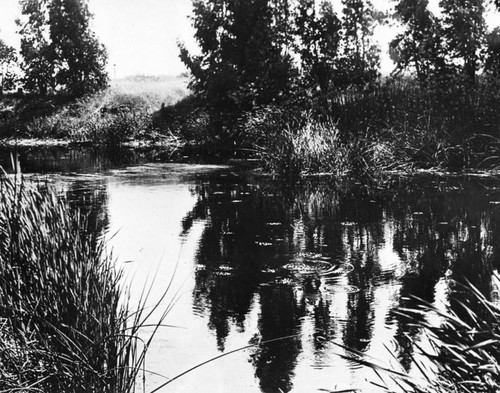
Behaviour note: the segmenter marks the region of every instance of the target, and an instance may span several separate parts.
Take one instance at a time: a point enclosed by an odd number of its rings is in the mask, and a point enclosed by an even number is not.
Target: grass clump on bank
[[[0,391],[75,392],[131,392],[146,352],[137,350],[137,333],[143,317],[141,312],[130,313],[120,282],[121,274],[116,272],[113,261],[105,254],[101,241],[87,230],[84,217],[71,211],[65,202],[49,191],[36,188],[3,176],[0,180]]]
[[[392,169],[401,165],[396,162],[394,155],[394,146],[387,142],[380,139],[372,141],[368,136],[355,138],[351,133],[344,137],[336,122],[329,118],[323,121],[316,119],[310,112],[302,115],[297,121],[285,123],[285,129],[267,133],[260,148],[266,169],[278,174],[295,177],[301,175],[308,175],[325,173],[338,177],[354,174],[359,175],[372,175],[379,171]]]

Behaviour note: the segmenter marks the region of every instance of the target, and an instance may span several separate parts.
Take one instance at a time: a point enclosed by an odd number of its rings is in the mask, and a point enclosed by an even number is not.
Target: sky
[[[153,75],[178,75],[186,70],[178,57],[177,40],[185,41],[189,48],[194,48],[193,30],[188,16],[191,12],[191,0],[89,0],[89,7],[94,16],[92,27],[99,39],[107,48],[109,57],[108,64],[108,71],[111,77],[121,77],[138,74]],[[17,27],[14,20],[20,15],[18,0],[0,0],[0,38],[10,45],[19,47],[19,38],[16,33]]]
[[[177,75],[185,71],[185,67],[178,58],[177,40],[185,42],[188,49],[196,48],[189,16],[191,12],[191,0],[89,0],[89,7],[94,16],[92,27],[99,39],[107,48],[109,57],[108,68],[109,75],[113,78],[139,74],[150,75]],[[17,0],[0,0],[0,39],[15,47],[19,47],[19,38],[16,32],[15,20],[20,14]],[[381,47],[381,69],[384,74],[390,73],[394,66],[387,54],[388,43],[395,35],[394,26],[379,26],[375,32],[375,37]],[[371,0],[376,8],[387,11],[390,0]],[[486,15],[490,26],[500,24],[500,17],[498,13],[490,14]],[[434,11],[438,11],[437,0],[430,0],[430,8]],[[339,4],[340,0],[335,0],[334,5]]]

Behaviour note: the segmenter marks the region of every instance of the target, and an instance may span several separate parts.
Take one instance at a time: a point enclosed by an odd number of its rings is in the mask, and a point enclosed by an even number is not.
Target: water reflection
[[[101,238],[109,227],[108,198],[106,183],[104,179],[100,178],[92,179],[75,179],[67,183],[67,187],[63,193],[65,198],[73,209],[79,210],[85,220],[85,225],[90,234],[94,234],[97,239]]]
[[[112,149],[106,149],[84,146],[63,146],[40,147],[20,146],[13,148],[4,147],[0,146],[0,166],[9,173],[14,171],[11,155],[17,156],[22,173],[49,173],[78,174],[101,173],[108,170],[146,164],[153,162],[167,162],[181,159],[184,152],[161,147],[128,148],[124,147]]]
[[[196,282],[192,303],[208,314],[208,328],[216,332],[218,350],[224,351],[231,324],[235,323],[241,330],[254,298],[260,303],[259,329],[253,339],[261,343],[251,358],[262,392],[293,391],[295,370],[303,349],[303,340],[312,340],[316,361],[336,349],[329,343],[340,342],[347,347],[366,352],[394,341],[401,364],[409,371],[414,351],[412,343],[421,334],[420,330],[394,310],[399,307],[415,307],[420,299],[435,304],[438,283],[454,288],[453,280],[463,282],[466,278],[486,293],[491,290],[491,279],[497,251],[496,239],[492,235],[499,220],[495,200],[499,195],[495,181],[442,178],[390,181],[376,189],[355,185],[347,190],[340,190],[327,182],[315,181],[293,190],[277,186],[272,181],[231,175],[209,179],[192,188],[198,202],[183,221],[183,231],[188,232],[193,222],[203,220],[207,223],[196,256]],[[393,301],[382,308],[381,293],[391,293]],[[294,336],[286,341],[264,342],[286,336]],[[384,330],[377,329],[377,320],[383,320]],[[312,322],[309,329],[303,322],[308,319]]]

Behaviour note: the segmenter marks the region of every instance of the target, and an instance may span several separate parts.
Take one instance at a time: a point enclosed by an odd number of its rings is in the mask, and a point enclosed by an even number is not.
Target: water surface
[[[21,164],[25,172],[37,173],[60,190],[75,207],[86,211],[94,228],[106,238],[136,301],[145,287],[151,286],[150,305],[169,289],[163,306],[172,306],[164,323],[175,326],[162,328],[149,351],[146,378],[146,392],[199,363],[239,348],[247,347],[195,370],[164,388],[164,392],[283,392],[376,391],[371,382],[381,383],[374,373],[355,362],[347,348],[358,350],[364,360],[377,359],[412,374],[410,360],[416,350],[410,341],[423,341],[422,331],[393,311],[418,304],[413,296],[442,307],[449,306],[451,295],[462,296],[455,283],[466,278],[488,295],[498,296],[498,288],[493,276],[497,269],[500,210],[500,180],[473,176],[435,176],[391,177],[368,187],[354,182],[339,187],[330,179],[314,179],[294,187],[230,163],[211,165],[160,162],[146,155],[115,158],[83,149],[66,151],[65,156],[39,151],[22,152]],[[0,160],[8,167],[9,158],[0,154]],[[438,322],[436,315],[425,315],[430,322]]]

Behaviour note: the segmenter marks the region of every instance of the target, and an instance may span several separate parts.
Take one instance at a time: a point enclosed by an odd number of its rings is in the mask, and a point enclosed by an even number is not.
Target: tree
[[[20,0],[21,12],[27,19],[23,22],[17,19],[17,23],[20,28],[21,40],[20,53],[23,59],[22,68],[24,72],[24,87],[29,91],[33,91],[43,95],[54,88],[54,67],[52,62],[50,45],[48,39],[48,25],[46,13],[46,0]]]
[[[486,29],[484,17],[484,0],[441,0],[439,3],[443,10],[442,29],[447,51],[454,67],[465,76],[470,83],[474,83],[477,72],[480,68],[484,57],[485,51]]]
[[[204,99],[212,110],[236,113],[243,110],[248,110],[257,105],[262,105],[281,100],[289,92],[293,71],[291,56],[288,52],[291,40],[288,28],[288,1],[280,0],[193,0],[193,25],[195,29],[195,36],[202,54],[193,57],[180,43],[180,58],[191,71],[192,77],[191,85],[196,95]]]
[[[11,70],[13,66],[17,60],[16,52],[14,48],[8,45],[2,40],[0,38],[0,74],[1,78],[0,87],[0,95],[3,93],[4,89],[9,90],[14,87],[14,82],[15,76]]]
[[[496,27],[493,31],[488,34],[486,38],[487,44],[487,57],[484,65],[484,69],[486,73],[496,78],[500,78],[500,28]]]
[[[99,43],[94,34],[90,29],[89,23],[92,17],[88,8],[87,0],[52,0],[49,6],[49,18],[51,49],[56,71],[55,76],[56,85],[62,86],[65,90],[74,95],[79,96],[97,91],[106,87],[108,78],[105,68],[107,60],[107,54],[103,45]]]
[[[297,14],[295,20],[303,73],[307,83],[315,87],[317,85],[324,94],[328,93],[335,71],[335,63],[337,59],[340,40],[341,23],[334,11],[331,3],[327,1],[323,1],[320,5],[318,14],[316,11],[316,5],[314,0],[300,0],[297,9]]]
[[[43,95],[50,91],[60,90],[75,96],[79,96],[94,92],[107,86],[108,77],[105,71],[107,56],[105,49],[97,40],[94,33],[90,29],[90,21],[92,17],[88,9],[87,0],[20,0],[22,14],[25,18],[23,22],[19,21],[21,40],[21,54],[24,60],[23,67],[25,74],[25,86],[28,90],[35,91]]]
[[[365,86],[374,83],[378,76],[379,58],[379,48],[372,42],[375,19],[375,12],[370,1],[366,0],[342,0],[343,8],[343,17],[342,21],[343,31],[342,39],[343,55],[339,58],[338,67],[339,72],[337,78],[337,85],[353,85]]]
[[[428,10],[428,0],[400,0],[395,9],[396,13],[395,15],[401,22],[405,29],[402,33],[398,34],[395,39],[390,42],[390,54],[396,65],[396,73],[408,70],[414,70],[421,84],[425,82],[431,77],[445,74],[447,68],[446,61],[446,57],[440,24],[438,19]]]

